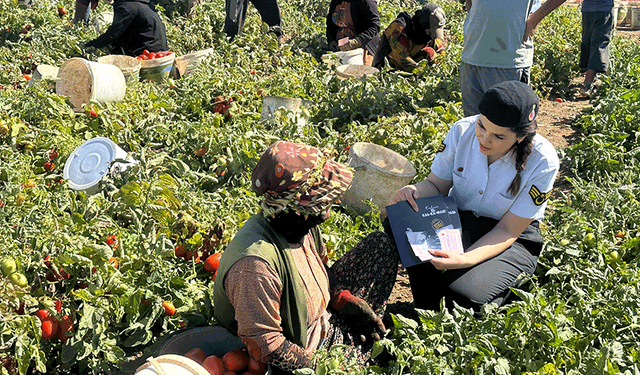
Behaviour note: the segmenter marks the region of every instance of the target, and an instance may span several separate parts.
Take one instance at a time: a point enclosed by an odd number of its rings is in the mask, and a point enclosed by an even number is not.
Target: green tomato
[[[619,260],[620,262],[620,256],[618,252],[619,251],[614,250],[609,253],[609,258],[610,258],[612,262],[617,263]]]
[[[595,235],[592,233],[587,233],[584,237],[582,243],[589,247],[594,247],[596,243]]]
[[[10,281],[15,285],[21,288],[23,288],[27,287],[28,283],[28,281],[26,277],[22,274],[18,272],[15,272],[10,275]]]
[[[8,276],[17,271],[17,267],[16,263],[13,259],[9,258],[8,258],[3,260],[1,266],[2,272],[4,276]]]
[[[566,239],[562,239],[560,242],[560,245],[563,246],[567,246],[570,242],[570,241]]]
[[[338,369],[340,367],[340,363],[339,360],[334,358],[329,361],[328,366],[329,369],[332,370]]]

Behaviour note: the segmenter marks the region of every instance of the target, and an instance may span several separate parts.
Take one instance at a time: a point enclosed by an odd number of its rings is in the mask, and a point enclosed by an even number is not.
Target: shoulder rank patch
[[[438,148],[436,152],[437,153],[443,152],[445,150],[446,146],[446,145],[443,141]]]
[[[549,191],[545,193],[541,192],[534,184],[530,189],[529,193],[534,203],[538,206],[542,205],[546,200],[548,200],[552,193],[552,190]]]

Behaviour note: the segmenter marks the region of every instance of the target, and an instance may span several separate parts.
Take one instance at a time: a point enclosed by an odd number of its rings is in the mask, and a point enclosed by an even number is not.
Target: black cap
[[[537,116],[539,109],[539,99],[529,85],[518,81],[506,81],[493,86],[486,91],[478,106],[479,112],[496,125],[503,127],[518,127],[527,125],[534,121]]]

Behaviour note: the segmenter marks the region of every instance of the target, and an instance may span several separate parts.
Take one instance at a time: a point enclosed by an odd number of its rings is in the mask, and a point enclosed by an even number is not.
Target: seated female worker
[[[376,53],[380,40],[379,34],[380,26],[380,18],[376,0],[331,0],[329,7],[329,11],[326,21],[327,26],[326,35],[330,51],[349,51],[358,48],[364,48],[364,64],[370,66]]]
[[[351,345],[349,354],[364,364],[369,356],[373,341],[379,340],[386,331],[379,314],[395,283],[399,259],[393,239],[383,232],[375,232],[368,235],[329,268],[326,248],[322,240],[319,225],[329,217],[332,204],[351,185],[352,171],[346,166],[335,162],[327,151],[311,146],[283,141],[278,141],[268,147],[252,173],[252,188],[262,196],[261,211],[249,219],[233,238],[222,255],[214,287],[214,315],[219,323],[242,338],[253,358],[269,365],[278,373],[290,373],[299,368],[309,367],[314,352],[320,347],[341,344]]]
[[[446,46],[444,34],[444,27],[446,23],[445,12],[437,4],[427,4],[416,12],[413,17],[405,12],[400,13],[396,19],[387,28],[383,33],[380,44],[371,65],[377,68],[382,68],[385,64],[385,57],[392,68],[411,72],[418,66],[418,62],[426,58],[431,64],[437,56],[445,50]]]
[[[509,295],[510,288],[518,284],[520,275],[534,273],[543,243],[538,223],[542,219],[559,167],[559,161],[554,147],[544,138],[536,133],[539,104],[538,97],[528,85],[515,81],[508,81],[493,86],[485,93],[479,104],[480,114],[462,119],[453,124],[435,156],[429,176],[424,181],[401,188],[393,197],[393,202],[406,201],[418,212],[415,199],[440,194],[454,197],[461,216],[463,237],[464,253],[459,255],[443,251],[430,251],[435,256],[431,261],[407,268],[416,308],[438,310],[441,299],[445,297],[447,307],[452,308],[453,302],[479,313],[483,305],[490,303],[503,304]]]

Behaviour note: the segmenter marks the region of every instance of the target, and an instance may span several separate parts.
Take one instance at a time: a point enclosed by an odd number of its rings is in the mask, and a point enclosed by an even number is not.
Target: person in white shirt
[[[459,305],[472,308],[477,312],[487,303],[503,304],[509,295],[510,287],[518,285],[522,274],[533,275],[543,243],[537,224],[542,219],[559,167],[558,156],[553,146],[536,132],[539,107],[538,97],[529,86],[518,81],[507,81],[490,87],[479,102],[480,114],[461,119],[452,126],[435,157],[427,180],[401,188],[393,197],[393,202],[406,201],[418,212],[415,199],[440,194],[454,197],[461,216],[464,252],[460,255],[438,250],[430,252],[435,256],[431,261],[407,268],[416,308],[438,310],[443,296],[449,307],[454,301]]]

